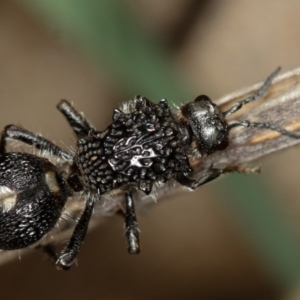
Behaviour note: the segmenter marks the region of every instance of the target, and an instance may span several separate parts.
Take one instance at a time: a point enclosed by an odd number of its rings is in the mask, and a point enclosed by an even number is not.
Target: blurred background
[[[72,101],[100,131],[110,123],[113,108],[141,93],[155,101],[165,98],[176,103],[193,100],[197,94],[206,94],[215,99],[235,90],[262,80],[280,64],[286,71],[300,66],[300,2],[296,0],[237,1],[203,0],[126,0],[122,1],[88,0],[22,0],[16,1],[0,0],[0,128],[12,123],[23,126],[56,142],[63,147],[74,145],[75,137],[55,106],[63,98]],[[74,267],[68,272],[58,272],[42,253],[34,251],[0,267],[1,298],[61,299],[300,299],[298,288],[300,277],[300,221],[299,148],[293,148],[254,162],[264,167],[261,175],[229,175],[192,193],[184,193],[153,205],[149,210],[137,213],[141,231],[142,253],[132,258],[127,254],[122,217],[108,218],[104,224],[89,233],[79,257],[78,267]]]

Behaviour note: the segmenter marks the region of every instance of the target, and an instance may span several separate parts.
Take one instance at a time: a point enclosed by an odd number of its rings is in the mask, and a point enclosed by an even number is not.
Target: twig
[[[278,76],[273,82],[264,97],[260,100],[245,106],[243,110],[238,114],[233,115],[234,119],[246,119],[252,121],[268,121],[279,125],[289,131],[296,132],[300,131],[300,68],[298,68]],[[212,164],[217,167],[232,166],[240,165],[257,159],[270,153],[298,144],[300,140],[287,137],[280,134],[274,131],[254,128],[247,128],[237,127],[230,132],[230,144],[228,148],[204,159],[201,163],[201,169],[206,168]],[[251,94],[262,85],[259,83],[223,97],[216,102],[220,105],[223,110],[240,100]]]
[[[230,131],[230,146],[225,150],[221,151],[202,159],[196,160],[192,162],[193,166],[196,171],[194,176],[199,176],[212,165],[218,168],[229,167],[244,171],[249,169],[243,165],[268,154],[300,143],[300,139],[294,139],[281,135],[276,132],[264,129],[238,127]],[[242,110],[233,115],[234,119],[246,119],[252,121],[256,121],[260,120],[272,122],[282,126],[287,130],[295,132],[300,132],[300,68],[298,68],[280,75],[273,81],[271,86],[263,98],[250,104],[245,106]],[[75,221],[82,212],[83,199],[76,201],[70,201],[67,207],[69,218],[63,218],[60,222],[59,227],[54,229],[41,243],[46,245],[54,241],[58,243],[63,240],[70,234],[70,230],[74,227]],[[107,217],[115,214],[122,210],[123,204],[123,194],[119,192],[105,197],[96,206],[90,228],[97,226]],[[224,112],[236,102],[241,100],[252,94],[260,87],[262,83],[258,83],[250,87],[245,88],[225,96],[216,101]],[[176,183],[171,182],[158,189],[156,193],[161,203],[164,195],[169,195],[182,190]],[[135,196],[137,209],[141,209],[154,202],[152,198],[138,191]],[[19,255],[19,250],[0,252],[0,265],[7,262]],[[250,168],[249,171],[256,171],[256,169]],[[22,249],[22,253],[28,251]]]

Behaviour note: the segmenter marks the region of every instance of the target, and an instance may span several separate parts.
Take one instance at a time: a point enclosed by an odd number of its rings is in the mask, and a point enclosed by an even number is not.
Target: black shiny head
[[[204,153],[208,154],[212,153],[216,151],[225,149],[228,145],[228,125],[222,112],[210,99],[210,98],[204,95],[200,95],[192,102],[188,103],[181,108],[182,113],[188,122],[191,128],[196,139],[197,147],[200,153]]]

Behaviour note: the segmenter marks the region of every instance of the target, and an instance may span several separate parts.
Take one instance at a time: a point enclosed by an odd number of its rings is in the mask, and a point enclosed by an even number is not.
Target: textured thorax
[[[161,100],[158,104],[154,104],[145,98],[138,97],[124,109],[114,111],[112,124],[103,132],[92,132],[88,138],[79,140],[76,158],[79,169],[82,174],[83,185],[90,191],[101,194],[105,193],[117,188],[121,188],[130,185],[136,186],[141,190],[148,194],[155,182],[166,182],[177,173],[188,172],[192,172],[187,155],[187,150],[190,144],[190,136],[186,126],[177,122],[171,112],[166,100]]]

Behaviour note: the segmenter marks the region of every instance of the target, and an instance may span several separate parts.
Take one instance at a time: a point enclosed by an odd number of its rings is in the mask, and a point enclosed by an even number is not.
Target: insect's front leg
[[[221,169],[214,168],[210,168],[207,172],[202,175],[199,179],[195,180],[188,177],[183,173],[177,174],[175,175],[175,179],[179,184],[192,190],[196,190],[198,187],[215,179],[220,176],[223,172],[223,170]]]
[[[217,178],[222,174],[227,173],[237,172],[240,173],[259,172],[261,168],[250,168],[235,166],[229,166],[222,169],[218,168],[214,168],[212,167],[207,170],[199,179],[195,180],[190,178],[186,175],[183,173],[177,174],[175,175],[175,179],[179,184],[192,190],[196,190],[199,186],[203,185]]]

